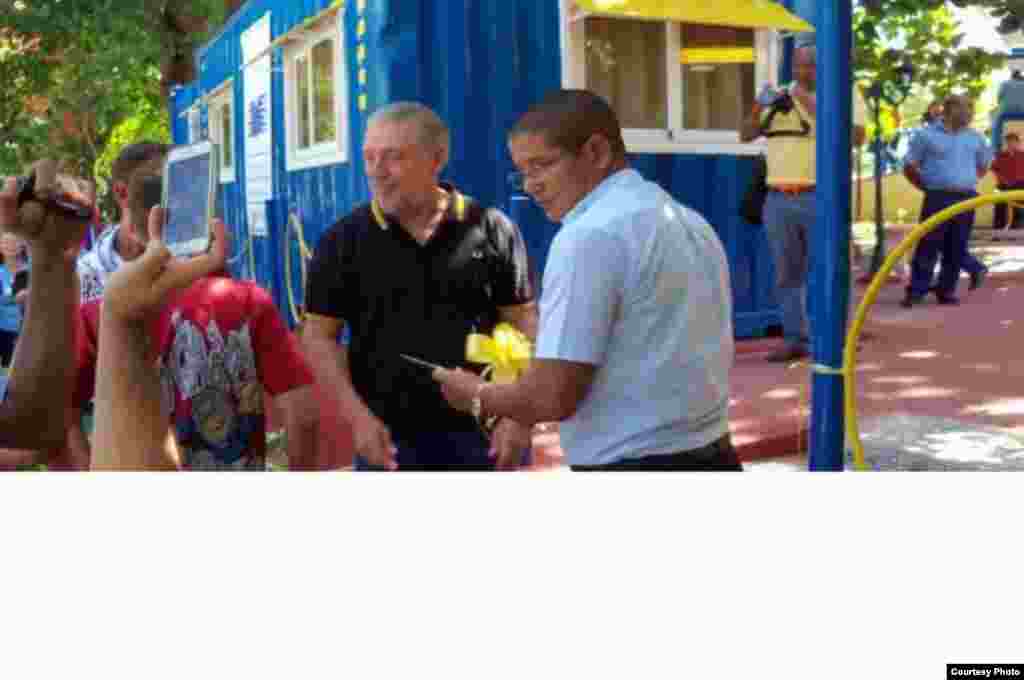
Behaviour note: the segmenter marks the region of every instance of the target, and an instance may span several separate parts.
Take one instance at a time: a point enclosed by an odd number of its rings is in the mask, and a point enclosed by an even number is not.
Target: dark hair
[[[134,223],[138,235],[144,242],[148,240],[148,219],[151,208],[160,202],[161,195],[163,167],[159,155],[148,160],[139,162],[132,171],[126,181],[128,188],[128,204]]]
[[[1014,69],[1011,74],[1012,79],[1024,79],[1024,73],[1023,75],[1020,69]]]
[[[148,141],[144,141],[124,146],[111,166],[111,181],[127,183],[135,170],[144,163],[163,156],[168,153],[170,146],[166,144]]]
[[[598,133],[607,139],[614,153],[624,157],[626,150],[619,121],[611,106],[600,96],[585,90],[558,90],[549,94],[525,113],[509,131],[508,138],[524,134],[542,134],[548,144],[574,154],[578,153],[591,136]]]

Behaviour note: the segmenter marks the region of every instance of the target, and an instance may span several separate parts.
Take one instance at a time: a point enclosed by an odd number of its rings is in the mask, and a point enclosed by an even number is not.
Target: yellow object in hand
[[[528,338],[511,324],[502,322],[496,326],[492,335],[472,334],[467,337],[466,348],[466,359],[474,363],[487,365],[484,375],[490,374],[491,381],[498,383],[510,383],[515,381],[528,365],[533,348]]]

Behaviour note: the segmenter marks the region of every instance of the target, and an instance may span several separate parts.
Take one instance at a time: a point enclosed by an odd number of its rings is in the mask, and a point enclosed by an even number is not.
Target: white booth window
[[[233,88],[230,80],[224,87],[211,96],[208,109],[209,113],[208,117],[211,141],[218,145],[220,152],[220,182],[225,183],[235,182],[236,178],[235,168]]]
[[[188,131],[188,143],[192,144],[201,141],[202,137],[201,120],[201,111],[199,105],[197,104],[187,110],[186,116]]]
[[[289,42],[285,49],[285,67],[287,150],[287,165],[289,170],[345,162],[347,158],[348,109],[347,105],[348,87],[345,64],[342,57],[343,35],[342,16],[340,12],[336,20],[325,22],[325,27],[299,39]]]
[[[618,113],[629,152],[757,153],[761,146],[739,142],[739,130],[752,108],[758,87],[772,79],[777,66],[776,31],[586,14],[569,15],[569,0],[563,0],[563,86],[588,89],[604,97]]]

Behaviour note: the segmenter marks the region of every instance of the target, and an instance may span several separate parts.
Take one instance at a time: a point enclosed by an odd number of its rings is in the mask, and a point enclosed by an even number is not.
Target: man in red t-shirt
[[[1000,191],[1006,191],[1024,189],[1024,153],[1019,136],[1012,132],[1005,136],[1005,148],[997,154],[990,168],[997,177],[997,186]],[[995,204],[993,229],[1007,228],[1007,202]],[[1013,223],[1008,228],[1018,229],[1024,226],[1024,220],[1022,216],[1024,209],[1016,207],[1013,212],[1014,216]]]
[[[170,299],[149,327],[161,375],[164,405],[177,442],[181,468],[196,470],[264,470],[266,466],[266,414],[263,402],[264,391],[272,396],[281,413],[287,434],[290,469],[312,469],[317,466],[318,412],[314,396],[312,373],[267,292],[253,282],[233,280],[223,273],[202,278]],[[79,312],[78,372],[72,405],[78,409],[93,398],[100,316],[100,299],[83,304]],[[159,171],[159,163],[143,167],[131,181],[129,190],[133,208],[141,198],[141,183]],[[132,214],[148,215],[148,207],[140,205]],[[146,228],[138,228],[136,233],[147,234]]]

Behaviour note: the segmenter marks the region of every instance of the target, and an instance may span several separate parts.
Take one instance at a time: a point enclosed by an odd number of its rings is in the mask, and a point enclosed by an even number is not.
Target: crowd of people
[[[743,142],[764,137],[768,190],[763,209],[763,220],[774,260],[777,292],[785,344],[768,356],[768,361],[789,362],[809,356],[809,325],[806,312],[806,286],[809,267],[809,231],[815,220],[816,185],[815,48],[804,46],[794,51],[794,82],[780,89],[767,91],[760,96],[741,132]],[[970,126],[974,116],[974,102],[961,94],[931,103],[923,117],[923,126],[912,135],[904,163],[904,176],[924,194],[920,216],[922,222],[948,207],[977,196],[977,181],[992,169],[1000,190],[1024,189],[1024,157],[1017,134],[1008,134],[1006,148],[996,158],[984,137]],[[968,274],[968,289],[973,291],[983,285],[989,270],[970,252],[969,245],[975,218],[974,211],[966,211],[942,223],[918,243],[911,262],[911,279],[901,304],[906,309],[920,304],[932,293],[940,305],[959,305],[957,288],[962,271]],[[856,86],[852,93],[852,143],[859,146],[864,140],[865,106]],[[1006,203],[998,205],[995,213],[996,229],[1008,226]],[[1011,90],[1024,84],[1018,71],[1001,96],[1007,99]],[[1014,211],[1014,228],[1020,211]]]
[[[292,338],[265,290],[225,275],[227,229],[215,220],[211,250],[192,259],[173,259],[161,239],[162,208],[145,204],[143,186],[161,173],[167,148],[152,143],[127,147],[114,165],[113,190],[121,215],[86,255],[77,255],[88,221],[61,209],[53,200],[60,189],[52,162],[35,165],[35,192],[22,203],[12,180],[0,195],[0,229],[25,240],[32,284],[25,296],[25,316],[0,412],[0,447],[25,450],[56,468],[74,469],[265,470],[266,395],[273,399],[286,427],[290,469],[315,469],[322,464],[312,375],[334,396],[354,434],[358,469],[467,470],[516,469],[527,460],[533,426],[559,420],[563,448],[574,470],[741,470],[729,437],[727,415],[733,344],[730,282],[724,249],[710,224],[628,166],[620,123],[606,101],[587,91],[560,89],[525,113],[507,137],[510,153],[532,197],[562,228],[553,243],[539,301],[520,229],[507,216],[438,179],[449,157],[449,130],[436,114],[420,104],[400,101],[377,112],[368,123],[362,149],[373,200],[347,215],[321,237],[311,262],[301,343]],[[490,333],[499,322],[509,323],[535,342],[536,353],[518,380],[501,384],[484,381],[464,353],[469,333]],[[81,415],[95,401],[91,442]],[[404,359],[405,354],[438,366],[432,370]]]
[[[0,198],[0,352],[10,371],[2,404],[0,448],[17,449],[54,469],[265,470],[268,398],[286,430],[289,469],[325,468],[314,383],[336,403],[353,434],[356,470],[509,470],[527,464],[534,427],[558,421],[563,449],[574,470],[740,470],[728,429],[729,373],[733,355],[731,293],[726,255],[708,221],[630,167],[619,121],[606,100],[585,90],[558,90],[531,108],[507,133],[508,150],[529,194],[560,229],[552,243],[540,297],[521,232],[508,216],[439,179],[449,160],[449,128],[430,108],[415,102],[395,102],[373,113],[364,134],[362,150],[371,197],[322,234],[310,263],[301,336],[290,333],[268,293],[253,282],[235,280],[225,272],[226,227],[215,220],[211,251],[190,260],[172,259],[161,239],[162,210],[144,186],[160,181],[169,147],[147,141],[125,147],[113,164],[111,186],[120,221],[104,227],[88,252],[78,253],[89,220],[71,215],[52,200],[62,190],[53,162],[37,163],[35,193],[22,203],[11,181]],[[767,192],[763,217],[774,259],[785,344],[768,360],[789,362],[809,355],[806,304],[810,228],[815,218],[816,67],[813,46],[795,50],[793,83],[760,96],[740,135],[745,141],[766,137]],[[992,166],[1003,190],[1021,187],[1019,141],[1014,134],[996,161],[982,136],[970,128],[974,103],[954,95],[928,111],[929,121],[911,140],[903,172],[924,193],[921,220],[976,194],[976,182]],[[954,305],[960,270],[967,271],[972,290],[983,284],[987,269],[968,252],[973,212],[951,218],[919,243],[904,306],[912,308],[933,292],[939,304]],[[499,323],[511,324],[536,347],[527,369],[512,382],[487,382],[465,356],[467,336],[492,332]],[[852,144],[864,142],[864,103],[854,91]]]

